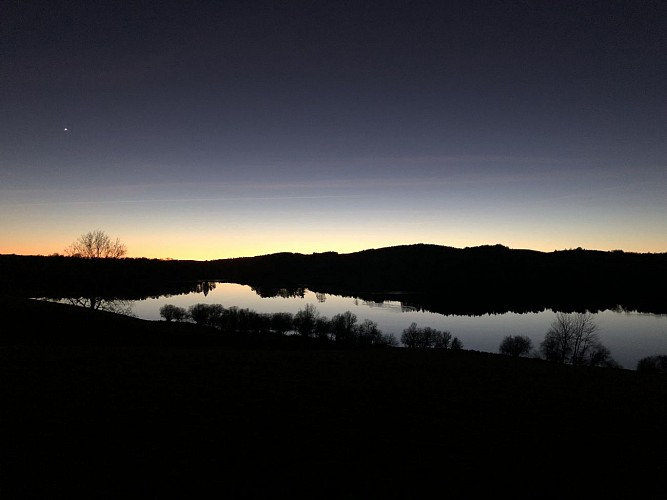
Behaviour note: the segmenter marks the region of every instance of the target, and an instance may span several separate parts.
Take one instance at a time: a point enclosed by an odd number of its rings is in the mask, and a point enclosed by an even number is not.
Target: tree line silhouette
[[[653,291],[667,286],[667,254],[646,254],[578,249],[549,252],[510,249],[501,245],[490,245],[460,249],[435,245],[418,244],[367,250],[348,254],[329,252],[309,255],[282,253],[253,257],[212,261],[210,267],[231,281],[247,284],[279,284],[283,286],[307,286],[312,290],[341,295],[353,295],[366,300],[395,299],[400,292],[401,301],[417,308],[445,314],[478,314],[512,312],[537,312],[548,309],[570,312],[594,312],[621,307],[630,310],[659,313],[667,312],[667,302]]]
[[[472,315],[509,312],[538,312],[547,309],[569,312],[599,311],[619,308],[654,313],[667,313],[667,305],[663,296],[653,292],[667,287],[667,254],[642,254],[617,251],[607,252],[581,249],[546,252],[510,249],[501,245],[475,247],[460,249],[435,245],[419,244],[368,250],[347,254],[328,252],[316,254],[279,253],[261,256],[203,261],[132,258],[95,259],[67,256],[34,256],[0,255],[0,293],[30,297],[47,296],[94,296],[125,298],[164,295],[189,287],[193,283],[224,281],[249,285],[263,294],[308,288],[317,292],[358,297],[370,301],[395,300],[398,292],[401,302],[414,307],[439,313]]]
[[[366,319],[359,323],[357,316],[349,310],[335,315],[331,318],[322,315],[313,304],[307,304],[295,314],[287,312],[259,313],[251,309],[234,306],[226,307],[220,304],[197,303],[186,308],[167,303],[160,308],[160,316],[166,321],[191,321],[198,325],[216,329],[226,333],[289,335],[297,335],[306,339],[316,339],[321,342],[346,347],[391,347],[422,348],[463,349],[463,342],[448,331],[443,331],[430,327],[419,327],[415,321],[402,331],[399,342],[393,334],[384,334],[373,320]],[[532,340],[524,335],[507,336],[500,342],[499,353],[516,357],[531,355],[551,362],[581,366],[619,367],[608,349],[602,344],[597,333],[599,327],[590,313],[576,313],[568,314],[560,312],[556,315],[537,351],[533,349]],[[638,369],[660,371],[667,365],[661,355],[641,360]]]
[[[223,332],[244,333],[270,333],[280,335],[294,334],[306,338],[314,338],[344,346],[362,346],[395,347],[400,345],[394,334],[384,334],[375,322],[366,318],[359,324],[357,315],[348,310],[334,315],[331,319],[322,315],[313,304],[307,304],[295,314],[287,312],[267,313],[259,313],[251,309],[234,306],[226,307],[220,304],[210,304],[198,303],[185,308],[169,304],[162,305],[159,312],[164,321],[191,321],[201,326],[214,328]],[[420,328],[414,321],[401,334],[399,343],[409,348],[426,348],[463,349],[463,343],[449,332],[427,327]]]

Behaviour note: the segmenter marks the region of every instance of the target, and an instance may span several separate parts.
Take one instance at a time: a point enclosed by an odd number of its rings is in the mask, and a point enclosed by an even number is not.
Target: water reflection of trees
[[[210,281],[203,281],[195,284],[195,287],[193,291],[196,293],[203,293],[205,297],[206,296],[208,295],[209,291],[214,290],[216,287],[216,282]]]
[[[196,281],[165,284],[160,284],[154,287],[147,286],[143,288],[115,286],[109,286],[102,283],[96,283],[92,286],[80,286],[67,289],[60,292],[44,295],[40,298],[47,300],[61,302],[96,310],[101,310],[128,315],[133,315],[132,308],[134,302],[151,298],[168,297],[193,293],[202,293],[206,296],[210,291],[216,289],[216,282],[210,281]]]
[[[461,294],[445,290],[425,293],[403,292],[358,292],[357,290],[337,288],[333,289],[324,287],[318,288],[318,292],[350,298],[358,305],[362,304],[369,307],[401,310],[405,312],[422,311],[446,315],[477,316],[492,314],[516,313],[521,314],[542,312],[546,310],[554,310],[566,312],[599,312],[607,310],[624,311],[637,311],[642,309],[640,304],[634,304],[620,305],[614,302],[606,302],[599,300],[589,300],[562,298],[558,300],[542,300],[534,298],[494,295],[480,290],[477,295]]]
[[[0,255],[0,293],[25,297],[100,297],[104,299],[136,300],[147,297],[189,292],[208,293],[212,282],[201,277],[225,277],[215,280],[250,285],[262,297],[303,297],[305,289],[368,301],[399,300],[405,305],[442,314],[469,315],[538,312],[548,309],[568,312],[601,311],[615,308],[618,304],[630,311],[659,314],[667,314],[667,305],[662,294],[654,292],[664,288],[667,278],[667,254],[638,254],[576,250],[547,253],[512,250],[500,245],[457,249],[432,245],[411,245],[359,252],[347,255],[328,253],[314,255],[284,254],[206,262],[147,259],[85,259],[72,257]],[[173,290],[184,284],[187,290]],[[389,290],[401,292],[374,293]]]
[[[305,288],[301,287],[277,287],[257,285],[250,285],[251,290],[261,297],[264,298],[272,298],[276,297],[287,298],[305,298]]]
[[[326,287],[282,286],[255,284],[249,285],[252,291],[263,298],[304,298],[307,291],[314,293],[318,303],[324,303],[329,295],[352,298],[356,305],[406,312],[424,311],[446,315],[478,316],[488,314],[521,313],[536,313],[551,309],[566,312],[600,312],[605,310],[640,313],[644,308],[638,303],[621,304],[598,301],[567,300],[549,301],[519,299],[508,296],[493,296],[481,292],[473,297],[444,290],[427,293],[391,292],[378,292],[366,293],[351,289],[333,289]],[[131,314],[131,302],[153,298],[163,298],[194,293],[207,295],[216,288],[218,282],[205,280],[174,282],[149,282],[124,284],[90,281],[61,287],[54,285],[51,293],[39,295],[40,298],[61,301],[88,308]]]
[[[614,300],[605,300],[601,298],[564,297],[550,298],[532,297],[525,295],[518,296],[498,294],[480,289],[475,294],[459,293],[455,290],[432,290],[428,292],[375,292],[369,293],[353,289],[345,289],[314,286],[314,287],[291,286],[283,287],[254,285],[250,288],[261,297],[266,298],[280,297],[285,299],[294,298],[304,298],[307,291],[314,293],[318,303],[324,303],[329,295],[334,295],[353,299],[356,305],[363,304],[370,307],[401,310],[403,312],[418,312],[422,311],[446,315],[480,316],[490,314],[516,313],[520,314],[537,313],[547,310],[554,310],[566,312],[601,312],[607,310],[652,314],[666,314],[665,306],[656,303],[652,305],[642,301],[627,301],[621,304]],[[215,287],[215,283],[208,282],[211,290]]]
[[[133,314],[132,308],[135,300],[112,299],[97,297],[69,297],[60,301],[73,305],[98,310],[100,310],[132,316]]]
[[[446,289],[423,292],[361,292],[355,289],[346,289],[315,286],[283,286],[255,284],[249,285],[252,291],[263,298],[305,298],[307,290],[314,293],[318,303],[324,303],[329,295],[334,295],[353,299],[356,305],[363,304],[370,307],[401,310],[403,312],[416,312],[423,311],[446,315],[480,316],[488,314],[523,313],[538,313],[547,310],[554,310],[566,312],[598,312],[609,310],[638,313],[661,314],[664,308],[649,307],[642,301],[619,304],[613,301],[562,297],[550,300],[534,297],[494,294],[481,289],[473,295]],[[201,280],[200,281],[159,284],[142,293],[141,290],[114,290],[112,294],[99,294],[102,299],[138,300],[192,293],[202,293],[206,296],[211,291],[215,289],[218,282]],[[77,296],[86,296],[82,293]]]

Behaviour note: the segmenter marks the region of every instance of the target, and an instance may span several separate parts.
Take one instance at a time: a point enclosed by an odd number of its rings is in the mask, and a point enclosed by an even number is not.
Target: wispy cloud
[[[315,195],[317,196],[277,196],[255,197],[251,196],[229,197],[214,197],[168,198],[140,199],[104,200],[88,200],[68,201],[64,200],[42,201],[32,201],[0,203],[0,206],[9,207],[32,206],[63,206],[68,205],[72,206],[81,205],[107,205],[122,204],[165,203],[185,203],[243,201],[260,201],[283,200],[314,200],[327,199],[350,198],[358,198],[356,196]]]

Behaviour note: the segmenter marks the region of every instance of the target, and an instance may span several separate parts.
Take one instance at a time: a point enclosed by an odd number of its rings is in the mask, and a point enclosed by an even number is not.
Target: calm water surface
[[[313,304],[320,314],[329,318],[335,315],[349,310],[357,316],[358,322],[368,319],[375,321],[383,334],[393,334],[399,341],[402,331],[415,321],[419,327],[428,326],[451,333],[462,341],[464,349],[492,352],[497,352],[501,340],[507,335],[525,335],[532,339],[534,347],[538,347],[555,316],[555,312],[548,310],[537,313],[510,313],[475,316],[446,315],[416,310],[405,307],[398,301],[377,303],[364,301],[356,298],[325,294],[319,294],[305,289],[304,297],[261,297],[248,286],[230,283],[217,283],[216,288],[206,293],[192,293],[135,301],[132,310],[137,317],[150,320],[160,320],[159,309],[163,304],[172,304],[186,309],[195,303],[220,304],[226,307],[248,308],[259,313],[289,312],[294,313],[304,308],[306,304]],[[606,311],[594,314],[600,327],[599,334],[600,340],[611,352],[612,357],[625,368],[635,369],[638,361],[645,356],[667,353],[667,315],[658,315],[629,312]]]

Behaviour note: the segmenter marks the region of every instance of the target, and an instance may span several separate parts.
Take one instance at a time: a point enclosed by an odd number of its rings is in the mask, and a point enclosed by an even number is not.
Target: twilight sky
[[[81,234],[98,228],[128,245],[128,256],[203,260],[287,251],[307,253],[332,250],[344,253],[399,244],[430,243],[459,247],[494,244],[548,251],[576,247],[643,252],[667,252],[667,1],[475,1],[253,1],[4,1],[0,5],[0,253],[43,254],[60,253]]]

